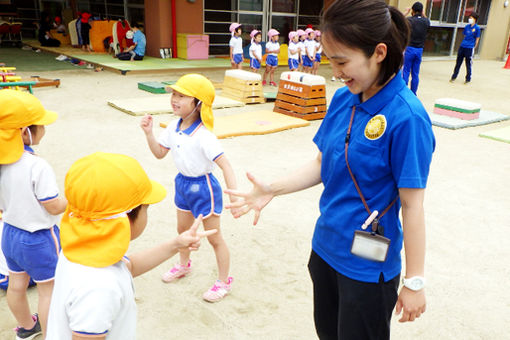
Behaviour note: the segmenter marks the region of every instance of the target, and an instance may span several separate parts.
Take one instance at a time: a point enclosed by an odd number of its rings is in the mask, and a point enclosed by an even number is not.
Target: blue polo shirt
[[[391,240],[386,262],[376,262],[363,259],[351,254],[350,250],[355,230],[360,230],[368,215],[349,174],[345,160],[345,139],[353,106],[356,106],[348,152],[349,164],[353,172],[370,209],[381,212],[398,196],[398,188],[425,188],[435,142],[430,119],[422,104],[412,92],[408,89],[399,73],[383,88],[366,102],[360,103],[360,95],[353,95],[346,86],[337,90],[314,140],[322,154],[321,176],[324,188],[320,201],[320,216],[317,222],[312,242],[312,249],[334,269],[347,277],[364,282],[378,282],[382,272],[386,282],[401,273],[401,252],[403,237],[402,227],[399,218],[400,200],[381,218],[380,223],[385,229],[384,236]]]
[[[140,56],[144,56],[145,54],[146,42],[146,38],[144,34],[139,30],[137,30],[136,32],[135,30],[133,37],[133,41],[136,45],[133,51],[138,55]]]
[[[472,26],[469,24],[464,27],[463,35],[464,33],[464,38],[460,46],[460,47],[469,48],[474,48],[476,43],[476,39],[480,37],[481,33],[480,32],[480,27],[476,24]]]

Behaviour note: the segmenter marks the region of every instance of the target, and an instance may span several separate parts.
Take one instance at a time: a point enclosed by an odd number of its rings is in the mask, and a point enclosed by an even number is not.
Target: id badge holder
[[[379,262],[385,262],[391,240],[375,232],[378,230],[377,223],[375,221],[372,227],[372,232],[367,232],[359,230],[355,231],[351,247],[351,252],[352,254],[368,260]]]

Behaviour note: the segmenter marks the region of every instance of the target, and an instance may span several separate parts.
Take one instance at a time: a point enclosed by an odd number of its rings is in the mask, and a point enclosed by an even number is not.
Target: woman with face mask
[[[466,73],[465,84],[468,84],[471,80],[471,76],[472,72],[471,68],[474,51],[478,45],[480,38],[480,27],[476,24],[479,16],[476,12],[472,12],[469,18],[469,24],[465,26],[463,33],[464,34],[464,38],[459,48],[455,67],[454,72],[451,77],[450,82],[454,82],[458,75],[459,71],[464,59],[465,59],[466,63]]]

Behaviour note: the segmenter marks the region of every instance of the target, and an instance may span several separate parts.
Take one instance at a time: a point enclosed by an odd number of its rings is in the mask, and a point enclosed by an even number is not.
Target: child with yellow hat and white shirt
[[[54,281],[55,269],[60,249],[59,236],[59,229],[56,225],[58,217],[65,209],[67,202],[65,198],[60,196],[54,172],[49,164],[42,158],[34,154],[31,145],[38,145],[45,133],[44,125],[52,124],[57,118],[57,114],[45,109],[37,98],[30,93],[6,89],[0,91],[0,207],[3,211],[2,249],[6,259],[9,275],[7,294],[8,305],[19,326],[15,329],[17,339],[31,339],[41,333],[45,334],[47,318]],[[38,314],[31,315],[26,292],[30,277],[36,282],[38,293]]]
[[[215,251],[218,268],[218,279],[210,289],[203,294],[204,300],[211,302],[219,301],[230,292],[233,279],[229,275],[230,257],[228,248],[220,232],[220,216],[223,207],[221,186],[212,173],[216,164],[221,168],[227,188],[233,188],[237,187],[236,179],[230,163],[225,155],[217,138],[212,132],[214,120],[212,109],[215,93],[214,87],[208,79],[198,74],[188,74],[181,77],[175,84],[170,86],[173,91],[171,102],[174,112],[180,119],[171,122],[157,140],[153,133],[153,123],[152,116],[148,115],[142,118],[140,125],[144,132],[150,149],[156,158],[160,159],[164,157],[171,151],[175,164],[179,172],[175,179],[175,203],[177,210],[178,232],[182,232],[188,228],[192,220],[200,214],[204,216],[203,223],[205,230],[217,230],[219,232],[207,238]],[[190,251],[180,250],[180,262],[162,276],[163,282],[170,282],[187,275],[191,270]],[[231,196],[230,201],[237,200]]]
[[[194,222],[190,229],[170,241],[165,242],[151,249],[139,252],[129,257],[124,256],[131,240],[135,239],[146,229],[148,205],[161,201],[166,195],[166,191],[161,184],[150,180],[140,164],[134,159],[124,155],[98,152],[75,161],[67,173],[65,183],[65,193],[69,202],[61,223],[61,235],[62,251],[59,258],[55,276],[55,287],[51,302],[48,324],[48,339],[54,340],[85,339],[132,340],[136,339],[136,323],[137,315],[132,278],[137,276],[153,268],[177,253],[181,247],[192,250],[198,249],[200,237],[211,235],[216,231],[197,232],[201,217]]]

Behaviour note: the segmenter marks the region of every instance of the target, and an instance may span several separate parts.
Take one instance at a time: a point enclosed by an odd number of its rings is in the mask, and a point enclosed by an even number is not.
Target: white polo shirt
[[[274,50],[278,50],[280,48],[280,44],[278,42],[268,41],[266,44],[266,51],[268,50],[272,51]],[[268,53],[269,55],[278,56],[278,54],[276,53]]]
[[[289,43],[288,52],[288,58],[298,60],[299,58],[299,44],[297,43],[291,42]]]
[[[250,45],[249,52],[250,58],[257,59],[261,59],[262,57],[262,48],[261,44],[258,44],[254,42]]]
[[[229,46],[233,48],[233,54],[242,54],[243,52],[242,43],[242,39],[243,38],[239,37],[232,36],[229,43]]]
[[[302,56],[306,55],[306,49],[305,45],[303,41],[300,41],[296,44],[298,44],[299,50]]]
[[[198,177],[210,173],[214,170],[215,165],[214,161],[223,154],[223,150],[216,136],[204,126],[200,120],[195,121],[190,127],[185,130],[180,130],[180,126],[182,119],[171,121],[159,137],[158,142],[164,147],[171,150],[175,165],[178,170],[182,175],[190,177]]]
[[[306,39],[308,40],[305,40],[304,45],[305,46],[307,55],[314,57],[315,57],[316,40],[315,42],[315,40]]]
[[[55,284],[52,296],[47,327],[47,340],[68,340],[72,338],[72,333],[92,335],[106,335],[107,340],[136,340],[137,310],[131,273],[124,262],[120,261],[110,266],[102,268],[90,267],[70,262],[61,251],[55,273]]]
[[[321,54],[322,52],[322,46],[321,42],[317,41],[315,41],[316,48],[317,50],[316,49],[316,54]]]
[[[47,202],[56,199],[59,193],[55,175],[50,165],[43,159],[33,154],[33,150],[25,145],[25,151],[22,156],[17,162],[0,166],[0,197],[1,205],[4,209],[3,216],[3,221],[11,225],[29,232],[33,232],[44,229],[48,229],[55,225],[58,221],[59,217],[51,214],[44,208],[41,202]]]

